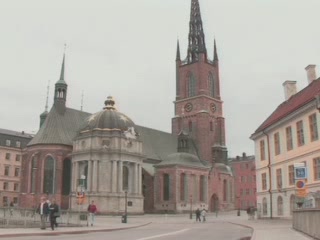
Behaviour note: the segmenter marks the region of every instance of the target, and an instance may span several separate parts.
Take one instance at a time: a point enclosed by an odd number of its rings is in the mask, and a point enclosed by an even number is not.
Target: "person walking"
[[[201,212],[202,220],[204,223],[206,220],[206,211],[204,208]]]
[[[201,217],[200,219],[201,213],[201,212],[199,208],[198,208],[195,213],[196,213],[196,222],[199,222],[197,221],[201,222]]]
[[[40,227],[42,230],[46,229],[46,220],[47,216],[49,213],[49,207],[45,197],[41,197],[40,199],[40,203],[39,204],[36,212],[39,214],[40,214]]]
[[[92,227],[95,221],[95,215],[97,211],[97,209],[96,205],[95,205],[93,200],[92,200],[88,207],[89,218],[89,222],[91,225]]]
[[[54,230],[54,227],[57,227],[58,225],[56,221],[56,218],[60,216],[59,208],[58,204],[57,204],[55,199],[52,199],[51,203],[49,207],[50,213],[50,225],[52,230]]]

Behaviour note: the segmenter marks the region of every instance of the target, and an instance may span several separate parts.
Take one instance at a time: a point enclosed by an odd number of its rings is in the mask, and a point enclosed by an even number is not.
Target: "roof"
[[[8,135],[13,136],[21,137],[26,138],[31,138],[34,136],[31,134],[23,132],[25,131],[19,132],[5,129],[1,129],[0,127],[0,134]]]
[[[52,144],[73,145],[73,140],[85,118],[86,118],[91,114],[70,108],[66,108],[65,114],[60,114],[57,110],[55,106],[53,106],[48,115],[45,121],[35,136],[30,142],[28,146],[39,144]]]
[[[318,79],[313,81],[306,87],[294,95],[290,97],[287,101],[285,101],[279,105],[273,113],[259,126],[255,132],[256,133],[257,133],[263,130],[282,119],[313,100],[314,100],[317,95],[320,94],[320,78]]]
[[[197,156],[189,153],[183,152],[177,152],[169,155],[160,163],[155,165],[155,167],[159,166],[174,165],[178,165],[192,167],[205,168],[209,168],[203,164]]]

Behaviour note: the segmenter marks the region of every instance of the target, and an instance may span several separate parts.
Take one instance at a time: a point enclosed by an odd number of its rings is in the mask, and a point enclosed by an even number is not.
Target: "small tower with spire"
[[[64,113],[66,108],[67,90],[67,84],[65,81],[65,54],[64,52],[63,58],[60,76],[60,79],[56,82],[55,87],[54,101],[54,105],[58,111],[58,112],[62,114]]]
[[[48,101],[49,91],[50,81],[48,81],[47,91],[46,100],[45,110],[40,116],[40,129],[46,119],[48,115]]]

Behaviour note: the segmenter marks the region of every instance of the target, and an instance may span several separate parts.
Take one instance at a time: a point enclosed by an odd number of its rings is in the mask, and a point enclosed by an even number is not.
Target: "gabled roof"
[[[39,144],[57,144],[68,145],[73,146],[73,140],[77,133],[80,127],[83,123],[84,119],[85,119],[92,114],[84,112],[75,109],[67,108],[64,114],[60,114],[57,110],[55,106],[53,106],[48,115],[45,121],[38,132],[28,145],[29,146]]]
[[[257,133],[263,130],[282,119],[308,103],[314,100],[316,96],[320,94],[320,78],[312,82],[306,87],[294,95],[290,97],[287,101],[285,101],[279,105],[273,113],[259,126],[255,132],[256,133]]]

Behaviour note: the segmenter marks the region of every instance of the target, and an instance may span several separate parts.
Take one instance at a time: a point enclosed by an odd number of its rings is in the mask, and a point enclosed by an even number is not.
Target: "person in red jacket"
[[[92,227],[93,226],[95,219],[95,215],[97,211],[97,209],[96,205],[95,205],[93,200],[92,200],[88,207],[89,219],[89,224],[90,222]]]

